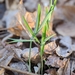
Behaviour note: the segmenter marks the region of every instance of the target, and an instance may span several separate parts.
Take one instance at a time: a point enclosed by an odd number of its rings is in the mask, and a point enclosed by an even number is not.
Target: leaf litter
[[[75,51],[75,42],[73,40],[75,36],[75,18],[75,1],[73,0],[62,0],[64,1],[58,0],[58,2],[55,8],[53,16],[53,20],[51,28],[52,28],[56,35],[56,37],[51,38],[50,41],[49,42],[45,44],[44,57],[44,66],[46,66],[44,70],[44,75],[75,75],[75,60],[73,54]],[[6,22],[6,26],[5,30],[6,30],[10,33],[8,34],[13,34],[10,36],[6,36],[5,38],[5,34],[3,38],[4,38],[3,43],[1,38],[0,43],[1,41],[0,46],[0,75],[5,75],[5,72],[8,75],[10,75],[10,73],[7,73],[6,70],[9,70],[13,72],[14,74],[12,75],[36,75],[38,74],[29,73],[28,70],[28,56],[29,48],[27,48],[25,44],[20,42],[20,46],[18,43],[12,44],[5,44],[5,43],[9,38],[14,36],[15,35],[19,37],[19,39],[22,38],[28,39],[29,38],[25,31],[24,30],[21,24],[18,20],[21,20],[21,17],[18,16],[21,15],[22,12],[18,9],[15,7],[16,9],[14,9],[14,5],[12,2],[11,8],[9,5],[9,9],[11,10],[6,11],[4,16],[3,17],[1,22],[4,21]],[[32,49],[31,59],[33,66],[32,65],[33,70],[31,70],[35,73],[39,73],[40,67],[39,68],[40,64],[39,48],[35,46]],[[31,28],[34,29],[35,21],[36,17],[36,11],[31,13],[32,12],[28,12],[25,8],[25,12],[22,14],[25,14],[25,16]],[[44,2],[43,4],[43,0],[41,0],[43,6],[47,6],[49,1],[47,0],[47,4],[45,0],[44,0],[45,4]],[[32,11],[28,5],[25,5],[27,9],[28,6],[28,10]],[[32,0],[32,2],[36,4],[35,6],[37,6],[38,5]],[[2,24],[4,23],[1,23],[0,29],[2,28]],[[36,10],[36,7],[32,7],[32,9],[35,8]],[[37,0],[37,4],[39,2],[39,0]],[[25,49],[21,48],[24,46]],[[42,13],[42,18],[44,17]],[[51,39],[52,39],[54,40],[51,41]],[[47,33],[50,34],[50,32]],[[70,58],[72,57],[73,59]],[[12,10],[13,8],[14,10]],[[1,31],[0,33],[2,33]],[[4,42],[4,46],[3,44]],[[41,35],[41,32],[40,33]]]

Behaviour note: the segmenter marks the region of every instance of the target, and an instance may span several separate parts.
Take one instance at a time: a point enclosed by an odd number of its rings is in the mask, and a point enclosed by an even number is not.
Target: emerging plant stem
[[[30,41],[30,45],[29,56],[29,72],[31,72],[31,51],[32,45],[32,41]]]
[[[40,51],[41,61],[41,75],[43,75],[43,55],[44,45],[41,45],[41,50],[40,48],[41,53]]]

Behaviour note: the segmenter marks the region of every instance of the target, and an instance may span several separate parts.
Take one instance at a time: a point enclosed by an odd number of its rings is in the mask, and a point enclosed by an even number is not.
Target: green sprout
[[[45,44],[48,40],[54,36],[55,35],[48,36],[47,38],[46,33],[47,32],[49,28],[49,24],[51,19],[52,14],[54,10],[54,8],[56,4],[57,0],[54,0],[54,3],[52,3],[52,0],[50,0],[50,9],[48,9],[50,10],[46,9],[46,14],[44,19],[41,23],[40,25],[41,12],[41,8],[40,4],[38,4],[37,15],[36,22],[35,26],[34,31],[31,29],[28,23],[24,17],[23,15],[22,19],[24,24],[27,30],[30,34],[31,35],[30,40],[21,40],[15,39],[11,39],[12,41],[10,42],[30,42],[30,46],[29,57],[29,72],[31,72],[31,59],[30,61],[31,54],[32,42],[34,42],[38,43],[40,47],[40,51],[41,63],[41,75],[43,75],[43,57]],[[41,41],[38,41],[40,40],[36,37],[37,35],[40,31],[41,30],[43,29],[42,34]]]

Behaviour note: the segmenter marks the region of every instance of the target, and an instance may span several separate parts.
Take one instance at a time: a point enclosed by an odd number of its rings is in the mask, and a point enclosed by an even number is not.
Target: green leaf
[[[41,47],[40,54],[43,55],[44,51],[44,45],[46,44],[42,44],[45,40],[46,38],[46,30],[47,32],[46,26],[44,26],[42,34],[41,42]]]
[[[32,30],[28,24],[29,23],[25,20],[24,16],[22,17],[25,27],[26,25],[27,30],[32,34],[30,35],[34,35],[33,31]]]
[[[27,22],[24,17],[22,17],[25,25],[28,30],[31,34],[34,39],[39,43],[40,43],[36,36],[35,32],[33,32],[31,28],[29,26]]]
[[[48,31],[49,27],[49,21],[50,23],[49,18],[46,23],[46,28]],[[48,13],[48,8],[46,8],[46,16]]]
[[[39,27],[40,23],[40,22],[41,10],[40,3],[38,6],[37,17],[36,21],[35,28],[34,32],[36,33]]]
[[[49,36],[45,39],[45,43],[46,42],[51,38],[56,35],[54,34],[50,36]]]
[[[50,0],[50,8],[53,4],[52,3],[52,0]]]
[[[49,17],[51,19],[52,14],[54,9],[54,6],[51,6],[51,9],[46,16],[40,26],[37,32],[37,33],[45,26],[47,21],[48,21]]]
[[[54,0],[54,8],[56,6],[57,0]]]
[[[7,43],[9,43],[20,42],[26,42],[35,41],[33,40],[25,40],[15,39],[11,39],[11,38],[9,39],[13,41]]]
[[[54,36],[55,36],[55,34],[51,36],[49,36],[40,44],[43,45],[48,41],[48,40]]]
[[[51,19],[52,14],[54,10],[54,8],[56,4],[57,0],[54,0],[54,4],[52,6],[52,0],[51,0],[51,4],[50,9],[48,13],[41,24],[39,28],[37,34],[42,28],[42,27],[46,25],[45,23],[46,23],[48,19]]]
[[[33,38],[37,41],[36,42],[40,43],[40,42],[37,37],[35,37]]]

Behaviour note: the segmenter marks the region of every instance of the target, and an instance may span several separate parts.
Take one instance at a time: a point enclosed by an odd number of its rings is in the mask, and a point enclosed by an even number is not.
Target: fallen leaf
[[[46,43],[44,50],[45,53],[48,54],[53,54],[55,51],[56,46],[57,47],[55,42],[51,42],[47,44]]]
[[[71,75],[75,75],[75,61],[72,61],[71,70]]]
[[[50,56],[46,59],[48,60],[44,63],[49,66],[50,65],[53,67],[58,67],[56,68],[63,67],[64,66],[67,60],[66,58],[62,60],[61,61],[60,57],[54,56]]]
[[[32,49],[31,47],[31,55],[30,59],[31,59],[33,63],[37,63],[40,62],[40,56],[39,51],[37,47],[33,47]],[[28,62],[29,56],[29,54],[30,48],[27,48],[23,50],[22,52],[22,56],[26,62],[27,60]]]
[[[56,69],[50,69],[46,71],[48,75],[57,75],[57,73]]]
[[[55,10],[54,11],[54,16],[55,14],[54,19],[59,21],[58,22],[58,23],[52,26],[55,26],[55,31],[59,34],[64,36],[68,36],[75,37],[75,32],[74,34],[75,30],[74,27],[75,29],[75,20],[74,22],[75,16],[75,6],[63,5],[61,6],[56,6]],[[62,19],[63,21],[61,24],[59,23]]]
[[[63,37],[58,38],[60,39],[60,40],[58,44],[58,47],[54,50],[56,50],[56,54],[59,56],[63,57],[67,57],[72,54],[73,51],[75,51],[75,44],[72,44],[72,40],[69,36],[65,36]]]
[[[28,68],[26,63],[18,62],[16,63],[11,63],[8,65],[12,68],[17,69],[23,71],[28,71]],[[15,75],[19,75],[17,74],[21,75],[25,75],[17,72],[14,72]]]
[[[70,75],[71,73],[71,63],[69,59],[68,59],[63,69],[64,69],[63,74],[64,75]]]
[[[1,53],[0,60],[0,65],[6,66],[10,63],[14,56],[14,54],[10,49],[10,51],[5,48],[1,50],[0,53]],[[3,75],[4,75],[5,69],[4,68],[0,68],[0,74]]]

